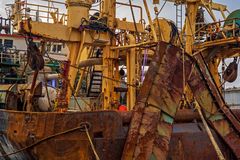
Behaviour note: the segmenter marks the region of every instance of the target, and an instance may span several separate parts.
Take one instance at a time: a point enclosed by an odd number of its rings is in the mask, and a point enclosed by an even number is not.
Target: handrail
[[[50,0],[51,3],[60,4],[66,5],[66,3],[57,1]],[[41,0],[44,1],[49,2],[49,0]]]
[[[236,20],[240,20],[240,18],[232,18],[234,19],[229,19],[223,20],[216,22],[206,24],[200,28],[196,31],[195,30],[195,35],[197,33],[206,27],[210,25],[222,23],[221,22],[231,21]]]
[[[7,48],[8,52],[5,52],[1,51],[0,54],[0,63],[18,64],[20,64],[24,59],[25,61],[26,55],[26,51],[12,49],[8,48],[8,50]]]
[[[66,5],[65,4],[65,3],[57,1],[41,0],[37,0],[40,1],[47,2],[44,4],[29,3],[27,0],[23,2],[17,2],[14,4],[21,5],[21,8],[14,13],[22,18],[20,19],[26,19],[35,17],[37,22],[38,21],[40,17],[41,18],[43,22],[52,23],[54,23],[54,18],[50,15],[55,12],[57,21],[62,20],[63,20],[63,24],[66,25],[67,18],[67,14],[64,12],[60,12],[60,8],[59,7],[55,7],[54,4]],[[48,4],[45,4],[47,3],[48,1]],[[52,5],[49,4],[51,3]],[[34,20],[33,18],[32,20]]]
[[[236,21],[239,20],[240,20],[240,18],[231,18],[233,19],[229,19],[216,22],[206,24],[201,27],[192,35],[195,39],[196,42],[200,42],[203,40],[212,41],[218,39],[227,39],[225,38],[240,36],[238,33],[240,33],[240,26],[236,26]],[[227,26],[229,25],[224,26],[224,24],[222,23],[230,22],[228,21],[232,22],[232,25],[228,27]]]

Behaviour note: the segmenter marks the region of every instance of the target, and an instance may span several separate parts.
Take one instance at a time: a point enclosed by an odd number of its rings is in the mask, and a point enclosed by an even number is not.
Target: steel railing
[[[23,62],[26,61],[26,51],[22,50],[18,50],[10,48],[8,48],[7,51],[2,50],[1,52],[0,50],[0,63],[2,64],[17,65],[15,64],[19,65]]]
[[[25,20],[31,18],[31,20],[35,21],[39,21],[49,23],[60,23],[60,22],[66,25],[67,21],[67,17],[65,4],[66,5],[63,1],[63,0],[56,1],[48,0],[34,0],[34,4],[33,2],[32,4],[30,0],[24,0],[26,1],[16,2],[15,1],[15,6],[18,6],[19,9],[15,11],[16,12],[12,14],[19,16],[17,17],[21,17],[21,20]]]
[[[229,19],[216,22],[203,25],[197,29],[197,30],[194,35],[195,36],[195,40],[198,44],[198,42],[209,41],[213,41],[217,39],[223,39],[236,37],[240,37],[240,24],[237,24],[237,23],[240,19],[240,18],[237,18],[233,19]],[[230,23],[227,25],[223,25],[227,23]]]

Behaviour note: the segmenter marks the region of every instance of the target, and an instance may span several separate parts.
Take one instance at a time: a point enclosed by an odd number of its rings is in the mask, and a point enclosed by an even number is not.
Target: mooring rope
[[[14,155],[18,153],[22,152],[26,150],[36,146],[47,140],[54,138],[61,135],[73,132],[79,130],[82,132],[84,131],[88,132],[86,133],[89,134],[88,131],[87,127],[89,126],[90,128],[90,124],[87,122],[81,122],[79,126],[65,131],[57,133],[53,135],[51,135],[40,140],[35,142],[35,143],[32,144],[22,148],[18,150],[11,153],[7,153],[7,154],[0,155],[0,158],[3,158],[8,157],[12,155]],[[98,160],[100,160],[99,158]]]
[[[89,134],[87,126],[85,124],[85,130],[89,141],[92,149],[95,156],[96,160],[100,160],[100,159],[97,153],[93,143],[91,139],[90,134]]]
[[[200,116],[204,126],[206,130],[210,140],[215,150],[219,160],[225,160],[225,159],[216,141],[213,136],[213,135],[205,119],[201,110],[200,106],[196,100],[194,103],[195,104],[195,108],[196,108]]]

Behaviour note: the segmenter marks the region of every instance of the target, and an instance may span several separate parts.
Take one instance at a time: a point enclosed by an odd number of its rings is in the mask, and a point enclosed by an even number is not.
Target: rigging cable
[[[211,142],[216,152],[219,159],[220,160],[225,160],[225,159],[215,139],[214,138],[212,133],[208,125],[206,120],[205,119],[201,110],[201,108],[197,101],[195,101],[194,104],[195,104],[195,108],[196,108],[200,116],[204,126]]]
[[[85,130],[89,141],[92,149],[96,158],[96,160],[100,160],[100,159],[97,153],[93,143],[90,136],[87,126],[85,124]]]
[[[165,1],[161,8],[157,13],[156,16],[157,14],[157,18],[165,6],[167,1],[168,0],[165,0]]]
[[[32,144],[22,148],[23,149],[20,149],[11,153],[0,155],[0,157],[5,158],[3,157],[8,157],[12,155],[14,155],[20,152],[22,152],[26,150],[34,147],[40,144],[45,141],[49,140],[58,136],[73,132],[78,130],[82,131],[81,132],[85,130],[86,132],[86,126],[90,127],[90,124],[87,122],[83,122],[79,124],[79,127],[77,127],[61,132],[57,133],[53,135],[48,136],[40,140],[35,142]]]
[[[70,83],[69,79],[68,78],[64,79],[66,80],[72,92],[72,97],[73,95],[74,99],[78,106],[81,111],[83,111],[80,105],[77,100],[75,94],[74,96],[75,91],[73,87]],[[91,105],[87,103],[85,99],[83,97],[79,96],[86,105],[90,108],[91,108]]]
[[[123,82],[119,80],[105,76],[101,75],[101,77],[107,79],[117,82],[123,83],[127,85],[127,86],[139,88],[135,85],[133,85],[126,82]],[[53,60],[59,62],[60,63],[64,63],[64,62],[53,58],[49,56],[49,55],[46,51],[46,55],[48,55],[43,57],[49,58],[52,62]],[[80,67],[72,65],[70,65],[70,67],[80,70],[88,72],[88,70],[87,69],[83,69]]]
[[[131,11],[132,16],[134,23],[135,30],[137,35],[138,41],[140,41],[140,36],[138,31],[136,22],[134,13],[132,4],[131,0],[129,0],[129,3]]]

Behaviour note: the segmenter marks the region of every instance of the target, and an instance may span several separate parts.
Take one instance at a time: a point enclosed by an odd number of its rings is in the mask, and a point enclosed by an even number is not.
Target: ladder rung
[[[92,94],[90,93],[94,94],[98,94],[102,92],[98,91],[100,92],[92,91],[89,93]]]
[[[93,83],[92,81],[92,85],[101,85],[102,82],[98,81],[101,83]]]
[[[100,76],[96,76],[91,79],[94,81],[102,81],[102,78]]]

